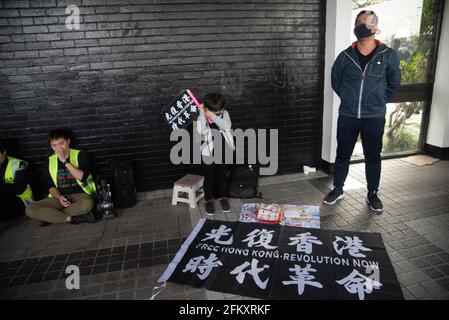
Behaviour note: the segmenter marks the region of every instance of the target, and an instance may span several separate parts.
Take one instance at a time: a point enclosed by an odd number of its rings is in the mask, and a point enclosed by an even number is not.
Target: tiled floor
[[[39,229],[36,222],[25,218],[0,225],[0,298],[5,299],[147,299],[151,297],[155,283],[198,220],[203,217],[202,206],[192,211],[186,205],[170,206],[171,190],[139,194],[139,203],[135,208],[120,210],[118,218],[89,225],[54,225]],[[449,161],[444,161],[428,167],[417,167],[399,160],[384,161],[381,195],[387,210],[380,216],[370,214],[365,202],[364,164],[352,165],[346,190],[347,198],[334,207],[321,206],[322,228],[374,232],[382,233],[389,254],[399,278],[406,299],[449,299]],[[332,184],[332,180],[320,172],[312,176],[294,175],[261,179],[260,188],[266,202],[312,205],[319,205]],[[242,297],[168,283],[155,299],[230,299],[246,299]],[[67,290],[65,284],[65,266],[78,264],[81,273],[80,290]],[[214,219],[236,221],[242,205],[245,201],[232,199],[233,211],[227,214],[219,213]]]

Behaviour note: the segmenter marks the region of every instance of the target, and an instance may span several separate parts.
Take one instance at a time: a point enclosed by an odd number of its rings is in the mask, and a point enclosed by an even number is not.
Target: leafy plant
[[[414,115],[419,115],[422,109],[423,102],[408,102],[404,103],[400,103],[396,104],[396,109],[392,112],[388,118],[387,127],[385,135],[386,141],[384,144],[384,152],[389,153],[413,150],[411,148],[412,146],[417,147],[417,143],[416,138],[412,137],[415,141],[415,144],[408,143],[404,143],[404,139],[409,140],[410,133],[409,135],[406,129],[409,124],[406,122]]]
[[[434,33],[435,0],[424,0],[423,3],[420,33],[418,36],[413,36],[410,41],[415,50],[410,53],[409,58],[400,61],[400,66],[402,74],[402,84],[409,84],[426,83],[428,79],[428,74],[427,74],[429,58],[431,53],[432,38]],[[410,103],[398,103],[394,112],[390,114],[387,125],[386,132],[387,143],[386,141],[384,152],[388,153],[412,150],[419,148],[415,137],[415,143],[412,144],[410,140],[414,137],[406,132],[407,121],[414,115],[419,115],[422,111],[424,102],[412,102]]]
[[[415,149],[419,146],[418,145],[416,137],[410,132],[406,129],[404,130],[406,131],[402,131],[396,136],[395,145],[395,150],[396,152],[407,151]]]

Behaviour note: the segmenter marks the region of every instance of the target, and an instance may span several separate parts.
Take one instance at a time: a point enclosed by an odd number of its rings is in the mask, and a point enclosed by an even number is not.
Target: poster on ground
[[[296,300],[390,300],[404,299],[399,283],[380,234],[298,228],[276,225],[234,222],[201,219],[158,281],[162,283],[167,281],[227,293],[263,299]]]

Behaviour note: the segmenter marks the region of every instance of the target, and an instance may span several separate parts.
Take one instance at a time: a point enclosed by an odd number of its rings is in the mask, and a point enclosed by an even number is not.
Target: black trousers
[[[8,192],[6,188],[0,186],[0,221],[4,221],[14,219],[24,215],[25,211],[25,206],[22,200],[15,195]]]
[[[334,169],[334,186],[343,188],[345,182],[349,171],[349,166],[352,154],[359,135],[361,134],[365,160],[365,170],[368,189],[371,192],[378,191],[381,177],[381,155],[383,143],[383,139],[385,124],[385,118],[362,119],[340,116],[338,120],[337,135],[338,146],[337,151],[337,156]]]
[[[215,199],[225,198],[227,193],[227,188],[226,169],[226,165],[222,164],[213,164],[209,165],[203,164],[204,170],[204,184],[205,200],[207,201]]]

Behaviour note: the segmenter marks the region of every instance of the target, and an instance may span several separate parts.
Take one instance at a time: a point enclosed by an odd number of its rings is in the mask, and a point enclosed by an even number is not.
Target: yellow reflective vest
[[[8,160],[8,163],[5,171],[4,178],[5,183],[9,184],[13,184],[15,181],[15,175],[21,164],[23,164],[27,165],[26,161],[7,156]],[[33,195],[32,190],[29,184],[28,184],[25,190],[22,194],[18,195],[17,196],[27,205],[33,202]]]
[[[58,186],[57,176],[58,170],[58,155],[53,155],[49,157],[49,172],[52,179],[57,189]],[[79,180],[75,180],[78,184],[86,194],[91,195],[96,191],[96,187],[91,174],[90,173],[85,182]],[[70,164],[77,168],[79,167],[78,160],[78,156],[81,150],[70,149]],[[48,196],[51,197],[51,194]]]

